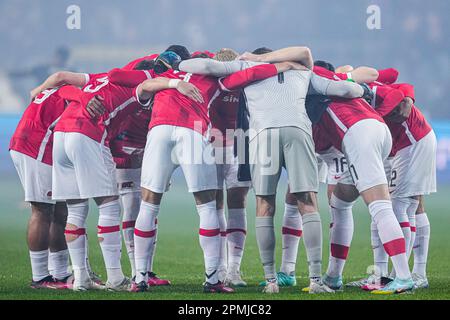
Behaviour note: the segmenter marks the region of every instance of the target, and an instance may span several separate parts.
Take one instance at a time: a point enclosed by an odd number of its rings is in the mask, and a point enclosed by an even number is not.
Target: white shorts
[[[333,146],[325,151],[318,154],[318,158],[320,158],[326,165],[325,167],[327,168],[326,172],[323,172],[322,175],[325,175],[326,179],[321,178],[326,184],[331,185],[336,185],[341,179],[341,177],[346,175],[348,171],[347,159],[346,159],[344,154],[334,147]],[[319,170],[324,170],[319,167]]]
[[[217,172],[212,145],[205,136],[193,130],[187,128],[168,125],[159,125],[151,129],[148,134],[143,160],[141,182],[142,187],[156,193],[164,193],[168,189],[171,177],[176,168],[181,167],[185,177],[189,192],[196,192],[217,189]]]
[[[360,193],[375,186],[389,183],[386,175],[384,163],[390,153],[392,146],[392,140],[390,132],[386,124],[374,119],[366,119],[358,122],[348,129],[343,139],[343,150],[348,162],[348,172],[342,176],[339,182],[345,184],[354,184]]]
[[[217,189],[224,190],[224,184],[226,189],[239,188],[251,188],[251,181],[238,181],[238,173],[239,163],[238,158],[234,156],[234,146],[228,146],[226,147],[215,147],[214,152],[216,160],[217,168],[217,180],[218,184]]]
[[[53,180],[52,191],[54,200],[85,199],[109,196],[118,196],[118,191],[116,179],[115,164],[109,148],[90,138],[80,133],[66,132],[55,132],[54,138],[53,155]]]
[[[24,190],[25,196],[25,201],[30,202],[34,202],[54,204],[56,202],[52,200],[52,167],[27,155],[11,150],[10,154]]]
[[[116,177],[119,193],[121,195],[134,192],[140,192],[141,168],[133,169],[122,169],[116,168]]]
[[[437,141],[434,131],[430,131],[425,137],[409,146],[398,151],[393,160],[390,186],[391,198],[409,197],[421,195],[425,195],[436,192],[436,153]]]

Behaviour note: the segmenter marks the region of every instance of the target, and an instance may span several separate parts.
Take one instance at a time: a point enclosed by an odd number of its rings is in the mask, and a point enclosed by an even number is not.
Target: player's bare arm
[[[305,66],[306,68],[311,69],[313,68],[314,64],[311,51],[308,47],[298,46],[300,47],[290,47],[281,49],[271,52],[259,55],[254,54],[246,52],[238,58],[241,60],[246,60],[258,62],[266,62],[273,63],[287,61],[295,61]]]
[[[373,68],[365,66],[360,66],[362,67],[357,67],[356,69],[346,72],[351,78],[354,82],[359,83],[370,83],[376,81],[378,78],[379,74],[377,70]]]
[[[77,73],[65,71],[60,71],[51,75],[40,85],[32,90],[31,89],[30,95],[33,100],[41,91],[48,89],[53,88],[67,84],[76,86],[81,87],[85,85],[87,80],[86,74],[82,73]]]
[[[195,101],[199,103],[203,103],[204,101],[203,97],[199,89],[194,85],[190,83],[183,81],[179,79],[173,79],[158,77],[159,78],[149,79],[143,82],[138,86],[137,90],[137,94],[140,101],[149,101],[153,96],[153,95],[159,91],[167,89],[175,89],[184,95]]]

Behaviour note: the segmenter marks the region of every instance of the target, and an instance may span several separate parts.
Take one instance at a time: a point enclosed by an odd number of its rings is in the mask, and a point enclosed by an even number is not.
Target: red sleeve
[[[239,71],[219,80],[222,89],[228,91],[233,91],[244,87],[256,81],[263,80],[269,78],[278,74],[277,68],[272,64],[262,64],[243,70]]]
[[[139,84],[148,79],[152,78],[151,73],[147,70],[137,70],[125,71],[121,69],[118,68],[111,70],[108,74],[109,81],[114,84],[126,87],[131,87],[129,88],[135,87]]]
[[[403,93],[405,97],[409,97],[415,101],[415,97],[414,86],[410,84],[404,83],[400,84],[392,84],[391,87],[399,90]]]
[[[376,111],[383,117],[387,115],[395,109],[398,105],[405,97],[401,90],[391,88],[387,86],[378,86],[376,92],[377,98],[375,99],[381,102],[376,106]]]
[[[377,79],[377,81],[382,83],[385,84],[392,84],[396,82],[398,77],[399,73],[396,69],[392,68],[387,68],[389,69],[378,70],[379,75]]]
[[[81,102],[80,97],[81,99],[82,92],[83,94],[82,90],[77,87],[69,85],[67,85],[62,87],[58,90],[58,94],[62,99],[70,101],[76,101]]]

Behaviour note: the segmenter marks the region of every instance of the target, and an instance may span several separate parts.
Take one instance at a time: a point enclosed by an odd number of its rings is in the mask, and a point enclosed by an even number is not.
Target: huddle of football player
[[[265,279],[260,284],[264,293],[279,293],[280,287],[295,286],[298,245],[303,236],[308,262],[310,285],[302,290],[312,294],[333,293],[347,286],[356,286],[376,294],[395,294],[428,287],[426,268],[430,234],[430,227],[422,197],[436,191],[436,136],[415,102],[413,84],[397,83],[398,71],[392,68],[379,70],[369,67],[333,66],[330,62],[314,60],[308,47],[291,47],[275,50],[261,48],[240,55],[232,49],[190,52],[182,45],[172,45],[163,52],[133,60],[124,67],[97,74],[58,71],[31,92],[32,101],[26,109],[10,142],[10,153],[31,209],[27,237],[32,273],[31,288],[144,292],[153,286],[170,286],[172,282],[157,276],[153,269],[157,238],[160,206],[164,193],[169,191],[173,172],[180,167],[195,201],[199,220],[199,242],[204,256],[205,276],[204,293],[231,293],[247,284],[240,273],[247,232],[246,198],[251,188],[256,196],[256,237]],[[354,232],[352,206],[360,195],[370,214],[374,273],[363,279],[344,284],[342,276]],[[107,273],[107,280],[103,283],[92,270],[88,258],[87,223],[89,199],[93,199],[99,210],[97,233]],[[281,269],[276,272],[274,222],[276,189],[282,168],[288,173],[288,183],[283,220]],[[322,271],[323,235],[317,197],[319,182],[326,183],[331,218],[328,268]],[[123,275],[121,258],[122,241],[124,241],[132,272],[129,276]],[[415,266],[410,270],[408,262],[412,254]],[[394,268],[388,270],[389,257]]]

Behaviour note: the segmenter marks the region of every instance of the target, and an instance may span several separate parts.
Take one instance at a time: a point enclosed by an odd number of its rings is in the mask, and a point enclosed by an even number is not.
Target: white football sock
[[[225,215],[224,213],[224,209],[217,209],[217,212],[220,230],[220,245],[221,243],[220,251],[220,255],[219,270],[221,270],[226,271],[227,267],[227,241],[226,232],[227,228]],[[225,279],[220,279],[223,280]]]
[[[406,251],[408,257],[409,248],[411,240],[411,228],[408,216],[407,211],[410,206],[410,198],[393,198],[392,201],[393,210],[402,230],[405,239]]]
[[[69,264],[69,252],[66,248],[66,250],[62,250],[57,252],[49,252],[49,267],[51,264],[50,273],[54,278],[59,280],[63,279],[67,277],[71,274],[68,270]]]
[[[245,244],[247,228],[246,212],[246,208],[239,208],[235,209],[228,209],[227,233],[228,261],[228,273],[234,273],[239,272],[243,255]]]
[[[71,262],[74,275],[74,285],[77,285],[85,283],[90,280],[89,274],[87,268],[87,252],[86,248],[87,244],[86,231],[86,221],[89,209],[89,204],[88,200],[75,204],[67,204],[68,214],[67,223],[78,227],[76,230],[65,230],[65,235],[75,235],[79,236],[75,240],[67,242]]]
[[[393,211],[391,201],[387,200],[377,200],[372,202],[368,205],[369,211],[377,227],[380,238],[386,251],[391,258],[398,278],[403,279],[409,279],[411,276],[406,255],[406,246],[402,231]]]
[[[122,207],[123,207],[122,224],[122,232],[125,245],[129,259],[132,272],[132,277],[136,275],[135,268],[134,245],[134,229],[136,220],[139,213],[140,204],[141,200],[141,192],[132,192],[121,195]]]
[[[298,251],[299,242],[302,235],[302,219],[300,214],[296,205],[292,205],[285,203],[285,207],[283,219],[282,234],[282,259],[281,264],[280,271],[288,275],[295,275],[295,271]]]
[[[205,204],[197,205],[197,210],[200,218],[199,233],[199,239],[200,245],[203,251],[205,264],[205,271],[206,281],[212,284],[216,284],[219,280],[217,275],[220,259],[220,251],[221,245],[219,221],[216,208],[216,201],[212,201]]]
[[[333,193],[330,201],[333,220],[333,226],[330,231],[330,257],[327,272],[327,276],[334,277],[342,276],[343,271],[352,239],[354,229],[354,225],[352,213],[352,209],[354,202],[347,202],[337,198]]]
[[[121,249],[122,247],[120,231],[120,219],[121,221],[120,213],[121,209],[119,200],[115,200],[99,206],[98,235],[107,273],[108,282],[113,285],[118,285],[123,281],[124,277],[121,267]]]
[[[430,224],[426,213],[421,213],[416,215],[416,223],[417,231],[415,243],[413,251],[414,251],[414,262],[413,273],[420,274],[418,275],[426,276],[426,269],[428,253],[430,237]]]
[[[147,280],[147,273],[149,269],[149,260],[153,253],[154,244],[156,237],[156,226],[155,222],[160,209],[160,205],[156,205],[143,201],[142,200],[139,212],[136,222],[134,237],[135,254],[136,274],[136,283]]]
[[[309,278],[314,279],[321,278],[322,258],[322,230],[321,219],[319,213],[315,212],[302,215],[303,223],[303,239],[306,251],[309,268]]]
[[[372,219],[371,226],[371,243],[373,252],[375,269],[376,267],[375,273],[380,276],[387,277],[388,273],[388,267],[389,257],[385,250],[382,242],[379,235],[376,224]]]
[[[48,256],[49,258],[48,250],[44,250],[40,251],[29,251],[30,261],[31,261],[32,277],[33,281],[39,281],[50,275],[48,268]]]
[[[260,256],[261,261],[263,266],[265,277],[268,280],[276,278],[275,259],[275,243],[274,220],[274,216],[265,216],[261,217],[257,216],[255,221],[256,231],[256,238],[259,250]]]
[[[153,247],[151,249],[151,255],[149,256],[148,267],[148,272],[152,273],[153,271],[153,264],[156,251],[156,247],[158,235],[158,220],[159,219],[155,218],[155,234],[153,243]]]
[[[419,200],[414,199],[410,198],[410,205],[407,210],[407,213],[410,225],[411,233],[411,237],[409,247],[408,246],[409,250],[407,252],[408,260],[411,255],[415,241],[416,233],[416,212],[418,208],[419,204]]]

